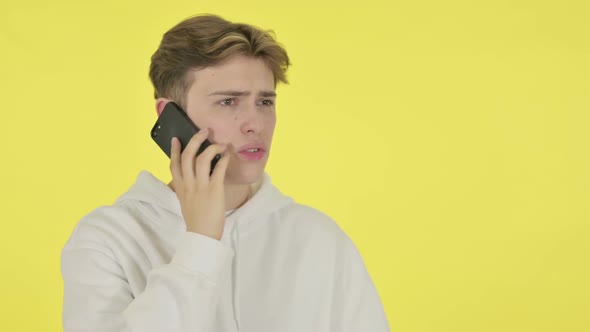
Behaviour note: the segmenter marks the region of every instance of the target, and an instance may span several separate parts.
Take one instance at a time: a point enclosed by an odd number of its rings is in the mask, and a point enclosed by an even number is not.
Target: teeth
[[[253,148],[251,149],[247,149],[248,152],[258,152],[259,149],[257,148]]]

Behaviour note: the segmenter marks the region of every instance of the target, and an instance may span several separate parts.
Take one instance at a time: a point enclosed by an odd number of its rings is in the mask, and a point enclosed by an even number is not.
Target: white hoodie
[[[359,253],[350,239],[333,220],[316,210],[297,203],[280,193],[265,173],[260,189],[249,201],[226,217],[226,224],[221,241],[187,231],[176,194],[165,184],[146,171],[141,171],[134,185],[111,206],[101,207],[91,212],[80,221],[62,252],[62,273],[64,284],[63,324],[65,332],[84,331],[115,331],[218,332],[241,331],[256,332],[361,331],[382,332],[389,331],[387,320],[379,297]]]

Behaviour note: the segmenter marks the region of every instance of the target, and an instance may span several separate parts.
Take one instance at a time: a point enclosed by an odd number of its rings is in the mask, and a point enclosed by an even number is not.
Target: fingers
[[[173,137],[171,143],[171,154],[170,169],[173,179],[172,178],[173,183],[176,188],[180,188],[182,181],[182,172],[180,162],[180,143],[177,137]]]
[[[180,189],[185,186],[185,188],[202,188],[212,181],[211,170],[211,163],[214,157],[218,154],[222,154],[227,150],[227,145],[212,144],[205,149],[202,153],[195,157],[201,146],[207,138],[208,133],[208,129],[203,129],[193,136],[181,153],[181,144],[178,138],[173,138],[171,144],[170,170],[172,174],[175,187]],[[216,174],[217,182],[223,182],[229,159],[229,155],[225,154],[217,163],[213,174]]]
[[[181,155],[181,166],[183,177],[189,180],[193,180],[195,177],[195,157],[199,148],[202,144],[207,138],[208,134],[208,130],[206,128],[201,130],[191,138]]]
[[[223,185],[227,168],[229,163],[229,158],[230,158],[228,153],[225,153],[220,159],[217,163],[214,170],[213,169],[213,173],[211,176],[211,182],[221,185]]]
[[[195,170],[197,179],[197,184],[199,186],[208,184],[210,180],[211,163],[216,154],[221,154],[226,151],[226,145],[213,144],[206,148],[206,150],[200,154],[197,158],[195,166]]]

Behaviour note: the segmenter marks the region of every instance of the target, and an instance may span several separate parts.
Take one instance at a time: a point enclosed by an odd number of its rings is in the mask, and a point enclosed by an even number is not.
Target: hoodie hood
[[[293,202],[292,198],[284,195],[273,185],[270,176],[264,172],[261,186],[255,194],[245,203],[227,217],[224,233],[224,237],[231,232],[235,224],[239,224],[239,231],[242,236],[264,224],[268,220],[267,216],[281,209]],[[117,199],[117,202],[130,201],[128,200],[143,202],[151,206],[155,206],[177,215],[182,219],[182,215],[180,203],[174,191],[168,185],[157,178],[149,172],[144,170],[139,173],[135,182],[127,192]],[[161,224],[170,226],[169,221],[162,220]]]
[[[238,275],[240,262],[239,257],[240,253],[239,244],[240,238],[271,221],[270,215],[279,210],[293,203],[292,198],[284,195],[272,184],[270,176],[264,172],[261,186],[248,201],[231,213],[226,211],[226,221],[222,238],[222,242],[229,242],[234,252],[231,277],[232,281],[232,295],[233,317],[238,331],[240,327],[240,313],[238,303],[240,288]],[[183,221],[180,203],[174,191],[163,182],[146,170],[140,172],[135,182],[127,192],[117,199],[116,203],[127,201],[135,201],[146,203],[146,205],[163,209],[177,216]],[[171,227],[170,221],[160,217],[158,221],[164,227]],[[186,228],[184,223],[172,226]]]

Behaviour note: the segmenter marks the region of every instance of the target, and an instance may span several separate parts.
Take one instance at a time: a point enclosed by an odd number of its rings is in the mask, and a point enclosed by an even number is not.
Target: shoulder
[[[278,211],[280,224],[293,233],[294,237],[304,240],[306,242],[316,242],[326,246],[333,246],[337,247],[350,246],[352,243],[351,239],[334,219],[325,213],[313,207],[303,204],[297,203],[293,203]]]
[[[71,235],[65,245],[64,249],[79,247],[112,247],[113,244],[134,236],[140,230],[151,226],[150,216],[154,213],[145,209],[151,209],[136,201],[124,201],[110,205],[98,207],[82,217],[76,225]]]

